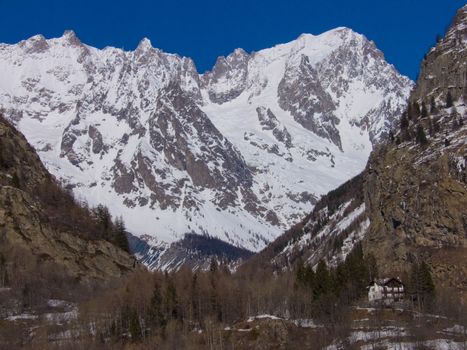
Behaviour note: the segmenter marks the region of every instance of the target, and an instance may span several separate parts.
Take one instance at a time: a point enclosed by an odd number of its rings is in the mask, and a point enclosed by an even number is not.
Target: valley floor
[[[175,334],[170,335],[170,329],[162,343],[160,337],[143,339],[138,342],[132,342],[128,334],[123,334],[121,340],[116,343],[98,337],[95,332],[95,324],[83,324],[80,320],[81,312],[77,304],[63,300],[51,299],[42,307],[32,310],[20,310],[12,304],[9,308],[3,307],[1,311],[0,328],[0,349],[151,349],[155,348],[168,349],[314,349],[332,350],[359,349],[363,350],[382,349],[404,350],[427,349],[459,350],[467,348],[467,328],[465,317],[449,317],[412,311],[410,307],[377,308],[368,306],[364,301],[342,311],[338,322],[320,322],[309,319],[300,319],[284,318],[267,314],[252,316],[230,324],[206,323],[204,328],[190,327],[183,329],[183,339]],[[1,290],[0,294],[8,293],[8,290]]]

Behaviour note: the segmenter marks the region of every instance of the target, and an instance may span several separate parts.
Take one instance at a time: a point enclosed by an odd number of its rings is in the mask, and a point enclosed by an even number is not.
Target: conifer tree
[[[453,106],[453,100],[452,95],[450,91],[448,91],[446,98],[446,108],[449,108]]]
[[[317,299],[322,295],[328,293],[330,289],[330,281],[329,272],[327,268],[326,263],[321,259],[318,264],[316,271],[314,288],[313,290],[314,298]]]
[[[420,106],[417,101],[414,101],[412,107],[412,120],[415,121],[420,117]]]
[[[313,285],[315,278],[313,269],[309,266],[304,264],[300,261],[297,268],[296,273],[296,279],[298,283],[300,286],[308,288],[313,289]]]
[[[433,301],[435,294],[435,288],[434,283],[432,279],[430,270],[428,266],[425,262],[420,263],[422,264],[414,263],[412,266],[409,289],[416,299],[419,310],[425,309],[429,307]]]
[[[0,287],[4,287],[8,285],[9,284],[9,280],[7,267],[6,260],[3,254],[0,253]]]
[[[439,132],[440,132],[441,128],[440,127],[439,118],[435,118],[433,121],[433,130],[435,134]]]
[[[107,207],[101,204],[99,204],[94,210],[94,214],[95,216],[101,231],[103,238],[108,240],[110,237],[112,222],[112,218],[110,213]]]
[[[128,241],[126,228],[122,217],[117,217],[116,221],[115,222],[114,237],[113,242],[114,244],[130,254],[130,250]]]
[[[190,295],[192,312],[193,316],[193,319],[199,322],[200,320],[200,296],[198,278],[198,273],[196,272],[193,274],[191,286],[191,291]]]
[[[421,116],[422,118],[426,118],[428,115],[428,111],[426,107],[425,103],[422,103],[421,112]]]
[[[162,296],[160,290],[160,286],[156,283],[154,287],[153,294],[150,301],[149,315],[148,316],[151,325],[157,328],[164,326],[166,323],[163,312],[162,307],[163,307],[162,302],[163,304]]]
[[[179,315],[179,306],[176,288],[174,282],[169,276],[168,279],[164,297],[164,310],[166,314],[169,319],[178,319]]]
[[[408,121],[406,117],[406,114],[403,114],[400,121],[400,126],[401,130],[405,130],[407,129],[409,125]]]
[[[432,136],[433,137],[435,133],[434,129],[433,120],[430,118],[432,117],[428,118],[429,128],[429,132],[430,136]]]
[[[419,271],[420,277],[420,288],[422,293],[425,297],[426,298],[433,298],[434,296],[435,290],[435,286],[432,278],[430,269],[428,265],[424,260],[420,265]]]
[[[376,259],[373,254],[369,253],[366,258],[366,262],[368,267],[368,271],[369,275],[368,276],[369,282],[378,278],[378,270],[377,263]]]
[[[15,171],[12,176],[11,183],[12,181],[12,186],[17,188],[21,188],[21,185],[19,177],[16,171]]]
[[[423,127],[420,125],[417,126],[416,137],[416,142],[422,145],[424,145],[428,143],[428,141],[425,134]]]

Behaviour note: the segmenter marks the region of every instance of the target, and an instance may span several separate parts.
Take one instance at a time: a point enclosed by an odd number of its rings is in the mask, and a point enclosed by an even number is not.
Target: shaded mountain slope
[[[70,194],[62,189],[44,167],[34,150],[20,133],[13,128],[10,123],[0,116],[0,226],[2,255],[10,275],[15,276],[17,267],[15,261],[25,254],[23,263],[55,266],[55,268],[63,271],[64,275],[81,280],[108,280],[121,276],[135,268],[135,258],[103,238],[89,210],[79,205]]]

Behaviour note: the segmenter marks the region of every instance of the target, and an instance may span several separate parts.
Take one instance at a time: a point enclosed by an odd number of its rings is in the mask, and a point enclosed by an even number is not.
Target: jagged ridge
[[[95,205],[101,202],[109,206],[113,214],[122,215],[133,234],[154,236],[160,243],[178,241],[187,233],[216,236],[232,244],[252,250],[261,249],[291,223],[296,222],[309,210],[320,196],[362,170],[374,142],[382,139],[404,106],[412,83],[385,62],[381,52],[366,38],[346,28],[340,28],[317,36],[303,35],[292,42],[250,54],[239,49],[227,57],[219,59],[212,71],[199,76],[192,60],[155,49],[147,39],[143,40],[134,52],[126,52],[114,48],[96,49],[81,43],[73,32],[67,32],[60,38],[47,40],[41,36],[35,36],[16,45],[0,45],[1,80],[0,101],[8,116],[28,138],[52,173],[70,185],[78,196]]]

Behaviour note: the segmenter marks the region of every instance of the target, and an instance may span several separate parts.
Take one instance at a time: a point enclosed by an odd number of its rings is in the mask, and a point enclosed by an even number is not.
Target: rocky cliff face
[[[68,275],[84,281],[101,280],[108,280],[119,277],[135,268],[135,259],[128,254],[107,241],[85,237],[82,226],[67,230],[61,229],[55,224],[57,220],[51,212],[46,211],[36,192],[46,184],[52,184],[56,181],[47,171],[32,147],[27,142],[22,135],[18,132],[0,115],[0,238],[3,248],[9,247],[8,255],[18,248],[30,253],[39,264],[46,262],[66,271]],[[70,217],[63,217],[58,220],[67,221]],[[30,260],[28,264],[34,263]]]
[[[438,281],[465,290],[467,286],[465,279],[467,272],[467,175],[466,171],[467,149],[467,137],[465,96],[467,64],[467,5],[457,13],[445,37],[429,52],[422,64],[419,80],[410,99],[411,103],[428,106],[433,98],[434,106],[426,116],[415,114],[409,121],[408,132],[413,139],[397,145],[389,145],[375,151],[370,158],[366,173],[365,198],[372,223],[364,241],[365,250],[379,257],[379,265],[383,272],[404,272],[412,262],[424,260],[430,264]],[[416,144],[416,131],[420,126],[428,135],[426,144]],[[452,95],[453,105],[446,108],[448,91]]]
[[[467,64],[465,58],[465,51],[467,31],[467,11],[465,5],[455,16],[444,38],[433,47],[426,55],[421,65],[420,72],[417,82],[417,89],[411,94],[411,101],[430,101],[431,97],[445,101],[447,93],[450,92],[454,100],[467,100]]]
[[[464,292],[467,288],[465,277],[467,273],[467,134],[465,96],[466,83],[467,41],[467,6],[463,6],[457,14],[447,34],[428,54],[422,64],[419,80],[410,98],[410,113],[403,113],[407,126],[396,128],[393,140],[379,146],[372,152],[365,171],[355,178],[331,192],[316,204],[314,211],[300,223],[265,249],[256,259],[281,266],[292,265],[299,258],[313,266],[323,258],[331,265],[343,259],[356,242],[362,242],[365,253],[375,255],[381,275],[402,275],[408,272],[412,263],[425,261],[431,266],[436,282],[443,285],[455,287]],[[452,107],[446,100],[449,91],[452,97]],[[422,129],[427,141],[420,134]]]
[[[364,239],[364,250],[378,257],[378,265],[382,273],[405,273],[412,262],[423,261],[429,263],[438,281],[464,289],[467,288],[465,277],[467,273],[467,184],[466,180],[467,128],[463,128],[448,135],[452,143],[447,147],[444,143],[445,134],[430,138],[430,145],[423,148],[408,145],[375,151],[369,162],[364,189],[371,225]]]
[[[211,72],[199,75],[191,59],[159,51],[145,38],[132,53],[109,47],[101,50],[84,45],[73,32],[67,32],[59,39],[46,39],[39,35],[14,45],[0,45],[0,103],[6,115],[24,134],[52,173],[71,187],[76,195],[91,205],[106,204],[114,215],[122,215],[130,231],[140,237],[148,237],[158,248],[182,239],[185,234],[212,235],[236,246],[254,250],[261,249],[291,223],[297,222],[316,202],[317,198],[362,171],[374,143],[383,139],[405,106],[412,83],[385,61],[382,54],[371,41],[347,28],[339,28],[317,36],[306,34],[291,42],[250,54],[240,49],[225,57],[220,57]]]

